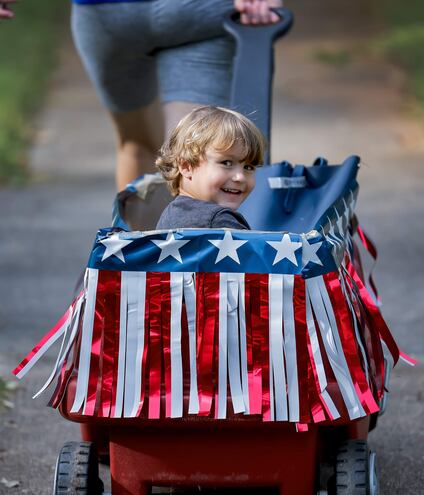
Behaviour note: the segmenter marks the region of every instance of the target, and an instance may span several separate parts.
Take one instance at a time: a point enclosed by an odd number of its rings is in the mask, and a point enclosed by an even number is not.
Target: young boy
[[[164,209],[157,225],[156,229],[191,228],[216,228],[251,229],[244,217],[236,211],[252,190],[255,184],[255,168],[262,163],[265,145],[265,140],[261,132],[249,119],[234,111],[218,107],[207,106],[195,109],[181,120],[162,147],[156,165],[167,182],[172,195],[177,197]]]

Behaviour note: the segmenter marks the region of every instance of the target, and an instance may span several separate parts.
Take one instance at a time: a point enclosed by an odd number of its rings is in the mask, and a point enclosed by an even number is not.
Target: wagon
[[[143,176],[118,195],[112,227],[98,231],[80,291],[60,320],[15,370],[17,377],[23,377],[54,342],[62,341],[55,367],[40,393],[57,380],[50,402],[68,420],[81,423],[83,440],[66,443],[57,459],[54,493],[104,493],[98,470],[99,460],[110,463],[112,495],[143,495],[154,487],[210,488],[262,490],[273,487],[282,494],[378,494],[375,455],[368,449],[367,436],[385,406],[389,371],[400,357],[412,363],[398,348],[380,312],[374,283],[362,271],[360,245],[373,255],[376,251],[355,217],[360,157],[350,156],[337,166],[320,157],[310,167],[283,162],[257,170],[257,186],[241,210],[254,230],[204,229],[150,230],[167,197],[165,186],[158,176]],[[280,9],[281,21],[276,26],[249,28],[227,19],[227,26],[238,42],[232,106],[247,113],[256,108],[256,122],[269,137],[272,41],[290,28],[292,17],[288,9]],[[248,67],[256,59],[254,75]]]

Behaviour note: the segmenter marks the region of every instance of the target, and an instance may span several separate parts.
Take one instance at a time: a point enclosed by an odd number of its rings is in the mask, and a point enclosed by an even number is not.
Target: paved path
[[[360,175],[361,188],[359,206],[360,220],[377,242],[380,253],[376,276],[385,304],[384,314],[402,346],[424,362],[424,342],[422,330],[424,290],[422,282],[423,225],[424,147],[424,130],[406,115],[402,76],[392,68],[363,56],[342,68],[320,64],[314,55],[321,49],[334,49],[336,39],[343,33],[342,45],[350,49],[352,42],[348,33],[367,34],[367,26],[353,26],[339,7],[322,11],[310,0],[304,0],[295,32],[278,46],[273,131],[273,157],[308,164],[318,155],[325,155],[335,164],[352,153],[362,155],[363,165]],[[0,268],[2,282],[0,286],[0,372],[4,377],[21,357],[54,322],[69,302],[75,281],[84,264],[97,227],[109,225],[111,204],[114,195],[112,130],[68,43],[64,48],[61,66],[55,78],[50,98],[39,120],[39,137],[32,152],[31,164],[35,179],[27,188],[0,190],[1,227]],[[56,412],[44,407],[43,398],[31,402],[30,394],[46,375],[53,362],[53,356],[39,365],[11,397],[15,408],[0,414],[0,494],[23,494],[44,495],[50,493],[56,456],[64,441],[77,437],[77,427],[61,419]],[[382,493],[388,495],[417,495],[423,493],[424,480],[423,433],[421,426],[424,410],[423,365],[414,370],[401,365],[394,371],[389,408],[369,440],[378,453]],[[310,18],[326,20],[332,11],[339,23],[312,23]],[[20,482],[16,488],[7,488],[1,479]]]

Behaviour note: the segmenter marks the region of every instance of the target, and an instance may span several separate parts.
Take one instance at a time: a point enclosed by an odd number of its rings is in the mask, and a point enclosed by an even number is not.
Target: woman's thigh
[[[94,86],[101,101],[110,110],[116,112],[131,111],[150,104],[158,94],[158,87],[155,57],[149,54],[153,49],[150,28],[150,2],[136,2],[132,3],[117,3],[86,5],[72,5],[71,26],[75,45],[89,77]]]
[[[157,65],[161,99],[165,103],[176,101],[192,102],[220,106],[229,106],[232,75],[232,63],[234,52],[234,46],[233,41],[225,37],[219,37],[209,40],[201,41],[163,50],[157,54]]]

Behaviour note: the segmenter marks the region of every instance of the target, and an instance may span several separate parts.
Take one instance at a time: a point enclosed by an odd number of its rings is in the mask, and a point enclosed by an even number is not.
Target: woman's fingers
[[[12,4],[16,3],[17,0],[0,0],[0,19],[10,19],[14,17],[14,13],[11,9]]]
[[[273,7],[281,7],[283,4],[282,0],[235,0],[234,5],[237,10],[241,13],[240,19],[242,24],[251,24],[255,25],[262,24],[268,24],[278,22],[279,16],[270,9]]]

